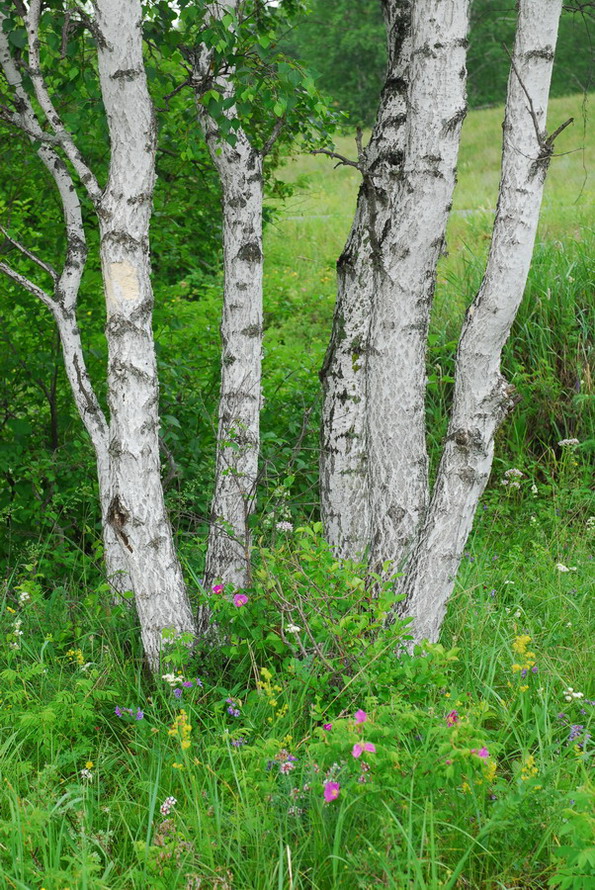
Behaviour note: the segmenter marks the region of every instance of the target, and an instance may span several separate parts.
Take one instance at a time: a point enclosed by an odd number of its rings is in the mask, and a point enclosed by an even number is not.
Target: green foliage
[[[53,589],[30,563],[8,580],[0,606],[0,630],[7,643],[0,710],[0,872],[6,887],[111,890],[187,887],[268,889],[290,881],[301,890],[367,890],[383,884],[396,889],[507,886],[587,888],[592,880],[593,789],[588,774],[592,753],[593,717],[588,611],[594,585],[589,557],[594,529],[569,502],[574,469],[560,462],[558,472],[534,494],[527,471],[519,490],[494,489],[481,510],[449,612],[443,644],[395,657],[396,637],[376,640],[373,630],[384,606],[366,598],[366,579],[358,565],[336,565],[316,527],[267,532],[247,602],[234,606],[234,590],[213,594],[222,650],[207,646],[192,653],[182,646],[157,680],[144,674],[132,615],[110,606],[105,594],[73,579],[69,589]],[[558,561],[576,570],[561,573]]]
[[[309,15],[302,19],[287,38],[289,51],[302,60],[315,75],[318,86],[332,97],[337,108],[347,113],[352,125],[364,124],[370,126],[374,121],[386,66],[386,35],[380,3],[367,0],[311,0]],[[505,99],[509,65],[509,58],[503,44],[511,50],[514,42],[516,19],[514,2],[494,4],[493,0],[475,0],[471,5],[470,43],[468,57],[468,97],[471,108],[502,103]],[[589,4],[568,4],[561,19],[552,86],[552,96],[563,96],[582,90],[586,92],[592,87],[591,35],[593,14]]]

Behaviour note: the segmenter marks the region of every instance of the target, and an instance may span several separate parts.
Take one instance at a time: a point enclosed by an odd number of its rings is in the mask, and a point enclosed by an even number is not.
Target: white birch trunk
[[[413,2],[411,30],[412,42],[403,163],[398,178],[391,183],[393,212],[378,245],[385,259],[378,271],[372,310],[367,376],[368,487],[370,500],[370,570],[391,576],[408,557],[427,506],[428,492],[428,464],[425,422],[425,393],[427,337],[438,259],[443,248],[445,231],[451,205],[461,127],[465,116],[466,54],[469,0]],[[382,569],[388,560],[388,573]]]
[[[132,588],[126,559],[112,529],[105,521],[110,498],[109,487],[108,427],[87,372],[76,315],[76,307],[81,279],[87,256],[87,248],[80,202],[69,172],[55,149],[42,142],[37,149],[37,155],[54,180],[60,196],[66,229],[67,251],[63,268],[59,277],[52,268],[28,252],[19,242],[12,241],[15,247],[51,274],[54,282],[54,294],[50,295],[10,269],[4,264],[0,264],[2,271],[43,301],[52,313],[58,329],[67,376],[76,406],[95,451],[102,516],[105,566],[109,583],[116,594],[120,594]],[[44,135],[22,82],[21,75],[12,58],[7,38],[2,29],[4,17],[0,12],[0,66],[17,99],[19,110],[13,123],[29,135],[34,144],[42,141]],[[30,51],[30,67],[38,72],[37,78],[41,79],[38,51],[38,32],[40,4],[34,0],[31,4],[27,25]]]
[[[195,626],[165,507],[160,472],[157,370],[152,329],[153,296],[150,277],[149,226],[155,175],[155,121],[143,64],[142,15],[140,0],[95,0],[100,85],[110,134],[111,153],[108,183],[98,205],[101,241],[100,250],[106,300],[108,353],[109,445],[111,496],[107,518],[127,556],[145,652],[151,669],[158,669],[163,630],[195,633]]]
[[[261,154],[254,149],[242,127],[235,130],[236,142],[233,146],[220,133],[218,125],[199,102],[196,107],[212,160],[218,172],[222,188],[223,224],[224,286],[221,328],[222,354],[214,494],[212,500],[204,585],[209,589],[216,580],[242,589],[250,584],[250,531],[248,521],[255,505],[260,439],[261,375],[263,322],[263,261],[262,238],[263,182]],[[195,66],[195,80],[204,84],[209,75],[210,53],[204,46]],[[221,0],[207,6],[207,15],[220,18],[228,11],[236,11],[238,0]],[[214,85],[226,100],[233,99],[235,94],[231,77],[227,74],[215,77]],[[237,112],[233,105],[224,112],[229,119],[235,119]]]
[[[238,140],[234,147],[210,136],[207,129],[207,141],[222,182],[224,227],[224,292],[221,328],[222,356],[215,482],[205,575],[208,586],[218,581],[242,588],[250,584],[250,534],[248,519],[254,508],[258,470],[263,320],[262,291],[263,262],[262,241],[262,163],[259,154],[253,150],[243,132],[237,132]]]
[[[507,384],[500,371],[501,353],[523,296],[535,241],[544,184],[552,149],[545,130],[548,97],[562,0],[520,0],[513,66],[510,72],[503,141],[503,156],[499,198],[490,251],[483,283],[466,317],[458,347],[455,390],[447,440],[429,510],[404,583],[406,600],[398,610],[413,617],[412,632],[416,642],[425,638],[436,642],[477,505],[491,472],[495,433],[514,403],[514,388]],[[533,104],[535,122],[532,117],[528,96]]]
[[[386,274],[384,267],[389,258],[382,248],[383,235],[395,212],[394,185],[403,163],[404,131],[410,50],[411,1],[388,0],[384,5],[388,47],[388,66],[376,122],[369,144],[358,161],[364,179],[359,192],[355,217],[347,243],[337,264],[338,290],[331,339],[320,374],[323,387],[320,470],[321,509],[327,539],[341,559],[362,557],[369,546],[370,512],[368,481],[367,392],[368,359],[370,350],[369,329],[372,306],[378,279]]]

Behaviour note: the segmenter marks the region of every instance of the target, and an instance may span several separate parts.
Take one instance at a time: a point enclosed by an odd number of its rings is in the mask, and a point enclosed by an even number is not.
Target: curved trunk
[[[403,586],[406,599],[398,609],[414,619],[411,629],[416,642],[425,638],[436,642],[477,505],[491,472],[495,432],[515,402],[513,386],[508,386],[500,371],[501,354],[523,296],[533,250],[545,180],[552,148],[545,130],[547,103],[562,0],[520,0],[513,63],[509,79],[503,141],[503,158],[499,197],[489,257],[482,285],[466,317],[458,348],[455,390],[447,440],[429,510]]]

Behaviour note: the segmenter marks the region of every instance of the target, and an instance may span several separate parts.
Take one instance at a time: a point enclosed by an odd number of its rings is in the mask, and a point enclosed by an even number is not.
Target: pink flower
[[[234,595],[233,602],[236,607],[240,607],[248,603],[248,596],[242,593],[238,593]]]
[[[324,790],[323,792],[325,801],[329,802],[333,801],[337,799],[340,793],[340,784],[337,782],[327,782],[324,786]]]
[[[453,726],[459,722],[459,716],[457,710],[453,710],[447,714],[445,719],[448,726]]]
[[[474,754],[483,759],[489,759],[489,753],[488,748],[484,746],[480,749],[471,749],[471,753]]]
[[[359,758],[364,751],[371,753],[376,753],[376,749],[374,743],[363,742],[361,743],[357,743],[353,746],[352,751],[352,757]]]
[[[367,716],[366,712],[359,708],[354,715],[355,723],[359,724],[363,723],[367,721]]]
[[[332,723],[325,723],[322,728],[326,731],[331,731],[332,729]]]
[[[223,593],[224,589],[224,585],[222,584],[217,584],[212,587],[212,592],[215,594],[219,594]]]

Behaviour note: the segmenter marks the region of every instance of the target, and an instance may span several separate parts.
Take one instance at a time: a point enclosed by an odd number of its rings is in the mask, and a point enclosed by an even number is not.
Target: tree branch
[[[34,254],[18,241],[10,236],[7,230],[0,224],[0,231],[5,237],[7,241],[29,259],[36,264],[50,275],[55,283],[58,281],[58,275],[53,267]]]
[[[44,290],[32,282],[27,278],[13,269],[3,262],[0,262],[0,271],[27,290],[33,295],[39,298],[53,312],[56,306],[55,300]]]
[[[54,106],[41,71],[41,67],[39,51],[39,22],[41,11],[41,0],[30,0],[30,8],[26,20],[29,50],[29,74],[34,87],[36,97],[43,112],[56,135],[58,141],[87,191],[93,203],[97,203],[101,197],[102,191],[94,175],[84,160],[72,137],[63,124]]]
[[[326,149],[317,149],[312,151],[309,153],[314,155],[318,154],[322,154],[334,159],[338,159],[339,163],[335,165],[335,168],[344,165],[351,166],[359,170],[363,174],[362,166],[359,162],[355,162],[340,154]]]
[[[260,153],[263,159],[269,154],[285,124],[285,118],[277,118],[274,126]]]

